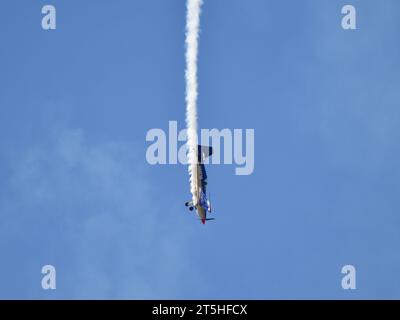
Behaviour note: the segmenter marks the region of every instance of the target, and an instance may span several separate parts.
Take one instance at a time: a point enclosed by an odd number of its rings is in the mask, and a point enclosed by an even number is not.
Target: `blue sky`
[[[209,183],[216,220],[203,226],[182,205],[190,198],[187,168],[181,165],[150,166],[146,161],[146,132],[153,128],[167,129],[169,120],[178,120],[180,129],[184,129],[184,70],[185,0],[129,1],[34,1],[2,1],[0,13],[0,209],[0,298],[44,299],[99,298],[121,299],[140,298],[196,299],[233,298],[262,299],[292,298],[311,299],[400,298],[399,208],[400,112],[400,68],[398,39],[400,3],[396,1],[280,0],[205,0],[202,13],[199,61],[199,123],[202,128],[255,128],[255,172],[250,176],[235,176],[234,165],[208,166]],[[341,7],[349,2],[357,8],[357,31],[344,31],[341,27]],[[49,2],[57,8],[57,31],[41,30],[41,7]],[[341,288],[341,267],[347,264],[355,265],[357,272],[357,290],[347,292]],[[41,289],[41,267],[47,264],[55,265],[57,272],[57,290]]]

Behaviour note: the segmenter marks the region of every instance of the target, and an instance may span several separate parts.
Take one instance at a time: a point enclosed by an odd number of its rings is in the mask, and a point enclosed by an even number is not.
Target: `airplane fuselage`
[[[199,145],[198,156],[198,162],[194,168],[192,175],[193,180],[194,184],[194,194],[193,201],[187,202],[186,205],[191,210],[195,209],[198,216],[204,225],[207,220],[207,212],[211,212],[211,205],[209,199],[207,199],[206,187],[207,185],[207,176],[204,164],[203,163],[203,147]],[[212,155],[212,149],[208,147],[208,151],[207,156]]]

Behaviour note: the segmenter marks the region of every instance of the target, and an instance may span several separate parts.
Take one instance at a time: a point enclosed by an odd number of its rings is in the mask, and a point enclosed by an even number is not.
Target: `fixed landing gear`
[[[193,202],[191,201],[189,201],[185,203],[185,206],[189,208],[190,211],[193,211],[194,209]]]

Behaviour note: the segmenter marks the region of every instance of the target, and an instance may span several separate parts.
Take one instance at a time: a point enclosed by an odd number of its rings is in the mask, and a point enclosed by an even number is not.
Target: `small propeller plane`
[[[207,212],[211,213],[211,203],[209,197],[207,198],[206,188],[207,184],[207,176],[203,160],[212,155],[213,151],[212,147],[198,145],[197,155],[198,161],[196,166],[194,172],[192,172],[194,185],[195,185],[195,198],[196,203],[193,203],[193,201],[189,201],[185,203],[185,206],[189,208],[190,212],[196,209],[196,211],[203,225],[207,221],[215,219],[213,218],[207,218]]]

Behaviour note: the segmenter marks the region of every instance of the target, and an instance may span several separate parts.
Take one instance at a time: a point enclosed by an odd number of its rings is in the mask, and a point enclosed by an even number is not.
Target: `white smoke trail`
[[[196,191],[193,176],[197,174],[197,146],[198,142],[197,131],[197,98],[198,94],[197,73],[198,40],[199,36],[199,29],[202,0],[187,0],[186,34],[186,117],[188,156],[190,183],[193,204],[196,205],[198,200],[196,196]]]

